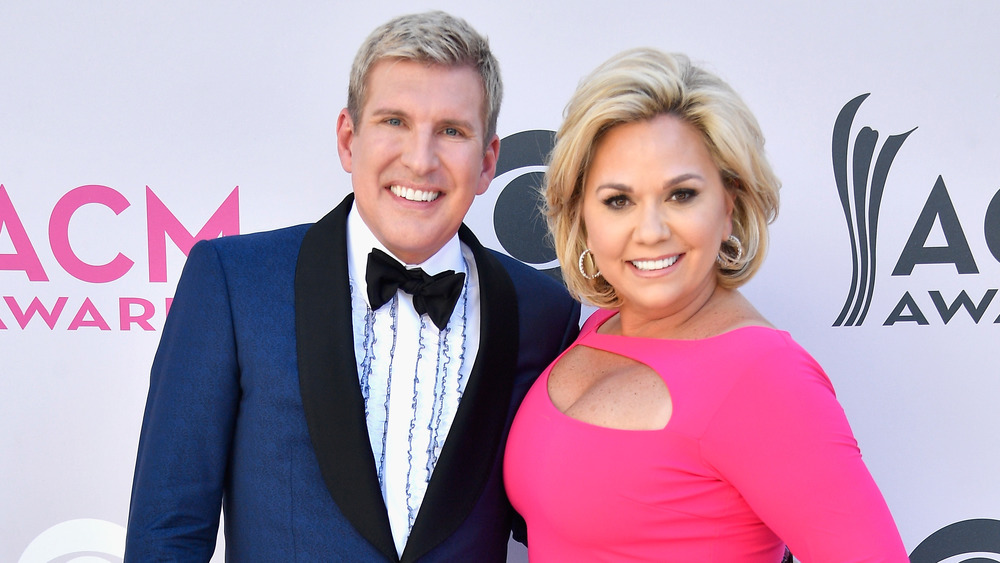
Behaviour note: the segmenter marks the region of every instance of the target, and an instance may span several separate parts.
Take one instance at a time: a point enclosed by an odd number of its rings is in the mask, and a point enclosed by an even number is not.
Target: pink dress
[[[516,416],[509,437],[504,465],[506,489],[513,505],[527,522],[530,563],[577,561],[627,561],[749,563],[780,562],[786,541],[798,560],[805,562],[905,562],[909,561],[891,515],[867,468],[830,382],[816,361],[784,332],[764,327],[746,327],[702,340],[659,340],[599,334],[595,330],[616,312],[600,310],[588,320],[574,346],[581,345],[625,356],[646,364],[661,375],[674,403],[671,418],[662,430],[638,431],[598,427],[567,416],[553,406],[546,388],[551,365],[529,391]]]

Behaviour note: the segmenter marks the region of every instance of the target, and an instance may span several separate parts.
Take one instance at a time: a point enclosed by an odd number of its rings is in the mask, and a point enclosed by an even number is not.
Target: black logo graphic
[[[832,140],[832,154],[835,179],[850,237],[853,269],[851,287],[843,308],[833,326],[860,326],[867,315],[874,289],[876,269],[876,245],[879,213],[887,176],[892,163],[903,142],[916,128],[902,134],[889,136],[884,142],[872,167],[872,163],[878,139],[878,131],[866,126],[861,129],[855,139],[850,169],[853,173],[849,175],[848,157],[850,141],[850,130],[860,105],[871,94],[862,94],[846,104],[836,119]]]
[[[988,248],[995,259],[1000,263],[1000,191],[999,189],[987,207],[984,229],[984,234]]]
[[[954,559],[955,563],[1000,563],[1000,521],[988,519],[971,519],[951,524],[934,533],[918,545],[910,555],[910,563],[939,563],[957,556],[966,558]]]
[[[536,170],[528,170],[509,181],[497,199],[493,214],[494,229],[499,242],[507,253],[523,262],[533,265],[540,270],[561,281],[558,264],[550,265],[557,257],[549,238],[545,219],[541,212],[543,201],[540,191],[543,184],[544,173]],[[546,130],[530,130],[519,132],[502,139],[500,156],[497,165],[496,176],[522,168],[545,166],[555,140],[555,132]]]

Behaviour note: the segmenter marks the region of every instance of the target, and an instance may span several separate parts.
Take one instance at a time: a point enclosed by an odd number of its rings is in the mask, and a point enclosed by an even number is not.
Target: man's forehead
[[[373,78],[380,73],[390,74],[397,70],[399,66],[406,66],[408,71],[413,72],[439,73],[453,71],[457,71],[474,80],[482,92],[486,92],[482,77],[475,66],[469,63],[444,64],[429,60],[400,58],[396,57],[383,57],[372,64],[365,81],[368,88],[372,88]]]
[[[367,93],[361,112],[382,111],[390,108],[372,107],[372,101],[378,100],[377,104],[392,102],[386,98],[405,99],[409,94],[424,90],[428,82],[436,83],[442,74],[450,74],[447,80],[468,81],[476,90],[475,100],[468,103],[454,104],[450,107],[459,107],[463,109],[473,106],[480,117],[484,117],[486,112],[485,86],[482,77],[472,64],[460,63],[450,65],[423,60],[388,57],[380,59],[372,65],[365,80]],[[400,76],[400,70],[412,77],[424,73],[438,75],[435,79],[422,83],[419,77],[413,83],[414,91],[406,92],[407,80],[394,80]],[[399,65],[405,65],[406,69],[399,69]],[[387,86],[386,81],[392,82]]]

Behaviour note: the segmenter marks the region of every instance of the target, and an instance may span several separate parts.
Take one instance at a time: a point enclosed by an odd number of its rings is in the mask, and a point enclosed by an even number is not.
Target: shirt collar
[[[369,253],[373,249],[378,249],[398,260],[408,268],[421,267],[429,276],[448,270],[459,272],[465,271],[461,245],[457,233],[436,253],[420,264],[408,264],[400,260],[379,241],[358,213],[356,206],[352,206],[347,219],[347,241],[349,274],[355,288],[369,306],[365,275]]]

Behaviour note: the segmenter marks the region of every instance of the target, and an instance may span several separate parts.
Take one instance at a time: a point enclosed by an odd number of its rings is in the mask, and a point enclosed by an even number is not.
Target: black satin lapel
[[[462,241],[473,251],[480,285],[481,326],[479,350],[465,391],[401,558],[403,562],[414,561],[438,545],[457,530],[473,509],[484,488],[496,460],[509,409],[518,354],[519,330],[516,292],[513,283],[500,262],[475,239],[474,235],[463,225],[459,233]]]
[[[295,300],[296,334],[300,392],[311,439],[325,483],[338,507],[359,533],[392,560],[398,559],[377,477],[367,428],[354,351],[347,255],[346,220],[354,197],[349,195],[341,204],[307,231],[300,249],[295,276]]]

